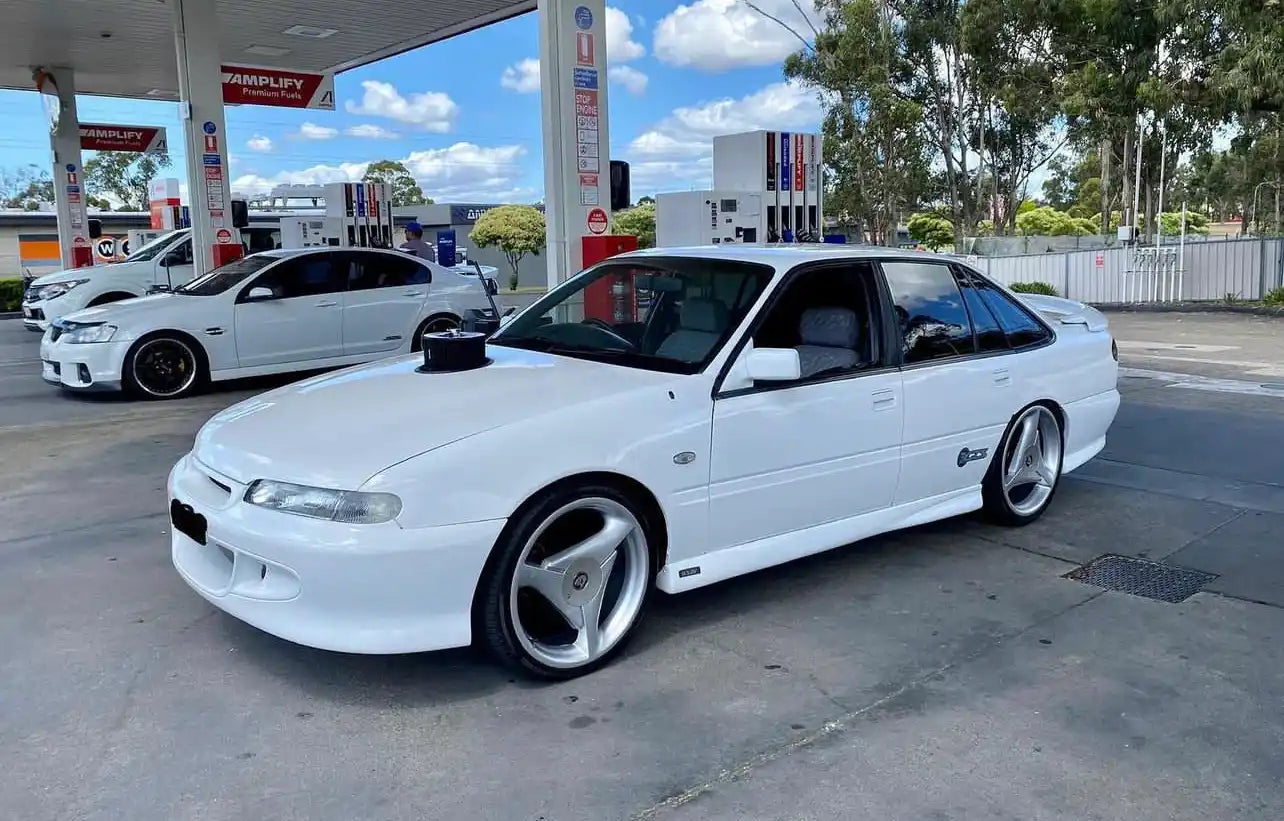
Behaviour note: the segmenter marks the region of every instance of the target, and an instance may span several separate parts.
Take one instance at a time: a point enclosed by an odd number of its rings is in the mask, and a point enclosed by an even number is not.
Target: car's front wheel
[[[620,650],[640,619],[651,587],[653,568],[651,525],[639,506],[618,489],[607,485],[585,484],[551,491],[529,507],[505,530],[479,590],[478,625],[486,645],[500,660],[527,673],[550,679],[570,679],[601,667]]]
[[[123,382],[127,391],[142,398],[159,400],[180,398],[193,394],[201,385],[205,377],[203,357],[198,353],[194,344],[178,335],[157,334],[140,340],[128,352],[124,363]]]
[[[1046,405],[1036,404],[1025,408],[1010,424],[998,451],[992,461],[983,485],[984,509],[990,519],[1001,524],[1020,526],[1034,521],[1046,510],[1058,486],[1062,468],[1063,434],[1056,415]]]

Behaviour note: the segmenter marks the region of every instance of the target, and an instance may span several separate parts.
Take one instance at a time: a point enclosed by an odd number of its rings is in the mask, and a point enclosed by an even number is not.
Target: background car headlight
[[[61,296],[78,286],[90,281],[87,279],[80,279],[49,284],[44,286],[37,290],[35,295],[37,300],[44,300],[53,299]]]
[[[62,338],[68,343],[76,344],[91,343],[100,343],[110,341],[118,329],[116,325],[106,324],[97,324],[73,328],[65,333]]]
[[[396,495],[385,493],[368,493],[317,488],[269,480],[255,480],[247,490],[243,500],[254,505],[324,520],[358,524],[375,524],[390,521],[401,512],[402,502]]]

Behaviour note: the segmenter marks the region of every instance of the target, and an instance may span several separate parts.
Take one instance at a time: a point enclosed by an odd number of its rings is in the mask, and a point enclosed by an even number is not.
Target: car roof
[[[694,257],[765,264],[780,269],[786,269],[805,262],[845,259],[890,259],[921,261],[926,259],[945,260],[957,260],[957,255],[856,244],[784,244],[778,245],[734,243],[715,245],[653,248],[632,252],[620,256],[637,258],[654,257]]]
[[[328,253],[351,252],[394,254],[418,261],[423,261],[419,257],[403,252],[390,249],[384,249],[360,247],[339,247],[327,246],[325,247],[284,248],[256,252],[253,256],[268,256],[278,258],[285,258],[310,253]]]

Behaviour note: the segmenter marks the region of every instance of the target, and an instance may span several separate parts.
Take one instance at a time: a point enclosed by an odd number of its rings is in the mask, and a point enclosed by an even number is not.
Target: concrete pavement
[[[212,610],[177,578],[169,562],[163,476],[211,412],[270,385],[258,382],[176,403],[152,404],[61,396],[37,377],[34,335],[0,321],[0,816],[27,819],[626,819],[1284,818],[1284,652],[1284,513],[1275,508],[1284,485],[1284,397],[1181,387],[1154,376],[1124,379],[1125,402],[1106,454],[1064,482],[1048,515],[1029,527],[1010,531],[963,518],[884,537],[678,597],[659,597],[629,652],[613,666],[582,680],[549,686],[517,680],[467,651],[382,658],[320,653],[284,643]],[[1175,605],[1114,593],[1062,578],[1079,564],[1108,551],[1142,556],[1219,573],[1207,591]],[[1244,351],[1241,364],[1164,363],[1239,383],[1257,379],[1255,363],[1284,360],[1268,338],[1221,325],[1193,330]],[[1124,342],[1174,341],[1112,314],[1126,366],[1147,369]]]

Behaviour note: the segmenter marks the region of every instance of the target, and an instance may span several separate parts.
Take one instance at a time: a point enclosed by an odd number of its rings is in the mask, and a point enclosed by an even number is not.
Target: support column
[[[188,196],[193,236],[194,275],[199,276],[209,270],[239,257],[244,252],[232,222],[223,100],[219,28],[213,0],[173,0],[175,35],[183,138],[187,161]]]
[[[552,288],[583,268],[582,237],[606,232],[610,209],[610,167],[607,119],[607,65],[604,0],[538,0],[539,19],[543,147],[547,233],[548,286]]]
[[[38,89],[58,99],[59,109],[57,118],[51,130],[52,172],[61,260],[64,268],[83,267],[94,263],[88,231],[80,141],[73,72],[70,68],[42,68],[36,70]]]

